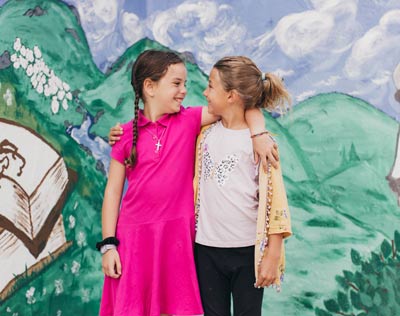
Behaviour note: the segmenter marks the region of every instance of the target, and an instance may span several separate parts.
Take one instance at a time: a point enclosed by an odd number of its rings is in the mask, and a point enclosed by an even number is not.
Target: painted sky
[[[77,8],[96,64],[104,71],[131,45],[143,37],[148,37],[179,51],[191,51],[201,67],[207,74],[216,60],[227,55],[246,55],[253,59],[262,70],[276,72],[282,75],[293,96],[294,104],[320,92],[338,91],[362,98],[400,121],[400,104],[394,100],[395,89],[392,77],[395,67],[400,61],[400,0],[293,0],[289,1],[271,0],[266,1],[250,0],[217,0],[197,1],[155,0],[139,1],[117,0],[64,0]]]

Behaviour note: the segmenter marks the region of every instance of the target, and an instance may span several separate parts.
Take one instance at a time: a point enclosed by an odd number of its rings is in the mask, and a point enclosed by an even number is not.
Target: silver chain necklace
[[[160,147],[162,147],[161,140],[167,128],[164,128],[164,129],[160,137],[159,137],[155,134],[146,128],[144,129],[151,135],[152,135],[153,140],[158,141],[155,144],[156,147],[155,152],[156,153],[158,153],[160,151]]]

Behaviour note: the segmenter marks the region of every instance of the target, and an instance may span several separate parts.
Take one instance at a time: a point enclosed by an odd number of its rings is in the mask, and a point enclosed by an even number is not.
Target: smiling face
[[[228,100],[229,92],[224,90],[218,70],[214,67],[211,71],[209,79],[209,83],[206,89],[203,93],[207,100],[208,104],[208,113],[215,115],[221,115],[226,109],[228,105]]]
[[[179,112],[182,102],[187,93],[186,86],[187,71],[185,65],[181,63],[170,65],[165,75],[158,81],[153,83],[154,85],[152,92],[153,96],[153,101],[160,109],[164,113],[174,113]]]

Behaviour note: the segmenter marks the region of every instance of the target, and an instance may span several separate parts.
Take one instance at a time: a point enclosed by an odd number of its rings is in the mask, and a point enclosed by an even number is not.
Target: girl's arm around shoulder
[[[264,114],[257,108],[245,110],[245,118],[250,130],[251,135],[259,135],[252,138],[253,148],[256,164],[260,160],[265,171],[267,170],[267,162],[270,162],[274,168],[277,168],[279,159],[278,151],[275,142],[271,139],[269,135],[261,132],[266,132]]]
[[[209,113],[208,110],[208,106],[204,106],[203,108],[202,106],[201,124],[202,127],[210,124],[214,123],[220,119],[220,116],[214,115]]]

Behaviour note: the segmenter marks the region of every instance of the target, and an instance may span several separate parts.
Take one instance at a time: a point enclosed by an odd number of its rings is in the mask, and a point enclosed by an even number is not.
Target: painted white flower
[[[12,54],[10,58],[11,62],[13,62],[13,63],[18,59],[17,54]]]
[[[26,53],[26,48],[23,44],[20,49],[20,52],[21,56],[25,57]]]
[[[62,106],[64,110],[68,110],[69,105],[68,104],[67,100],[65,98],[62,102]]]
[[[26,70],[26,73],[28,77],[31,77],[33,74],[34,73],[32,64],[28,65],[28,66]]]
[[[8,306],[6,310],[9,314],[11,312],[11,308]]]
[[[49,67],[45,64],[43,68],[43,73],[47,75],[46,76],[50,77],[50,71]]]
[[[43,60],[44,59],[39,59],[37,60],[36,61],[37,66],[39,70],[39,71],[43,72],[44,68],[45,68],[45,64]]]
[[[26,58],[28,62],[33,63],[34,61],[34,54],[32,50],[28,48],[26,50]]]
[[[79,204],[78,201],[75,201],[73,208],[75,210],[76,210]]]
[[[26,293],[27,302],[29,305],[34,304],[36,302],[36,298],[34,297],[35,289],[34,287],[30,287],[29,291],[28,289]]]
[[[61,316],[62,315],[62,311],[60,310],[58,310],[56,314],[56,316]]]
[[[13,64],[13,66],[15,69],[19,69],[20,67],[20,62],[18,56],[17,59]]]
[[[49,84],[51,95],[55,95],[53,96],[57,95],[58,89],[58,87],[57,86],[53,84]]]
[[[59,101],[60,99],[60,101],[64,99],[65,93],[65,91],[63,90],[59,90],[57,95],[58,99]]]
[[[55,293],[57,296],[61,294],[61,292],[62,294],[64,290],[63,287],[63,281],[62,279],[58,279],[54,281],[55,289]]]
[[[63,87],[62,82],[60,78],[54,75],[54,81],[57,86],[59,89],[63,89]]]
[[[77,275],[79,274],[80,267],[81,267],[80,263],[74,260],[72,263],[72,265],[71,270],[72,274]]]
[[[69,264],[65,263],[63,265],[63,270],[64,272],[68,272],[68,265]]]
[[[9,88],[5,91],[7,92],[3,95],[4,102],[5,101],[7,106],[11,106],[12,104],[12,94]]]
[[[45,84],[44,87],[44,95],[47,97],[49,97],[51,94],[50,88],[48,84]]]
[[[71,101],[72,100],[72,96],[71,92],[69,92],[66,94],[66,98]]]
[[[79,247],[87,246],[86,245],[86,236],[84,232],[80,231],[78,234],[77,239],[77,243]]]
[[[33,65],[33,69],[35,74],[39,74],[40,72],[39,66],[38,63],[35,62]]]
[[[20,57],[19,60],[22,68],[25,69],[27,68],[28,64],[28,62],[26,58],[22,57]]]
[[[17,37],[14,42],[13,49],[14,47],[14,50],[18,52],[21,48],[21,42],[20,38]]]
[[[76,221],[74,216],[72,215],[70,215],[69,218],[69,228],[72,229],[75,227]]]
[[[36,89],[36,88],[38,84],[37,77],[36,79],[35,73],[31,78],[31,83],[33,88]]]
[[[84,303],[88,303],[90,300],[90,293],[89,289],[82,289],[82,296],[81,296],[83,304]]]
[[[40,79],[40,83],[44,85],[45,83],[46,85],[47,79],[45,75],[44,75],[42,75]]]
[[[18,316],[19,315],[18,312],[14,312],[12,316]]]
[[[67,93],[70,89],[70,87],[67,83],[63,82],[63,88]]]
[[[53,96],[51,104],[51,107],[52,111],[54,114],[58,113],[60,104],[59,103],[56,96]]]
[[[38,86],[36,87],[36,91],[40,94],[42,94],[44,90],[43,85],[41,82],[38,82]]]
[[[43,287],[42,292],[42,296],[46,295],[47,294],[47,290],[46,287]]]
[[[40,58],[42,57],[42,54],[38,46],[34,46],[34,53],[35,57],[39,59]]]

